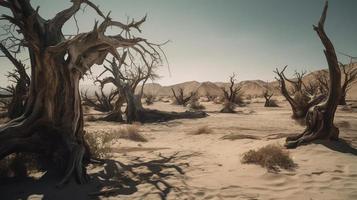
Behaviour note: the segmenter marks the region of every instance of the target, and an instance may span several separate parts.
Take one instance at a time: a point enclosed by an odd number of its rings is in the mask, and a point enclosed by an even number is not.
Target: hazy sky
[[[163,67],[158,71],[162,78],[156,82],[166,85],[190,80],[205,81],[226,81],[228,76],[235,71],[238,75],[240,80],[259,79],[264,80],[272,80],[274,76],[273,69],[286,65],[290,66],[289,72],[293,72],[294,69],[312,71],[326,66],[326,62],[322,51],[323,47],[312,27],[318,20],[324,4],[324,0],[96,0],[95,3],[106,13],[111,10],[111,18],[126,21],[127,17],[139,18],[147,14],[147,21],[142,28],[144,36],[155,42],[163,42],[167,40],[172,40],[164,48],[169,60],[172,74],[170,78],[167,67]],[[357,0],[331,0],[326,23],[326,30],[335,46],[336,50],[357,56]],[[46,18],[51,17],[60,10],[69,6],[69,1],[61,0],[31,0],[34,6],[40,5],[40,14]],[[85,31],[91,29],[94,23],[94,17],[100,19],[88,6],[85,13],[80,12],[77,14],[80,30]],[[7,84],[3,74],[12,67],[4,58],[0,58],[1,71],[0,76],[0,85]],[[75,32],[76,29],[72,21],[65,26],[65,33]],[[339,56],[342,61],[347,62],[343,56]]]

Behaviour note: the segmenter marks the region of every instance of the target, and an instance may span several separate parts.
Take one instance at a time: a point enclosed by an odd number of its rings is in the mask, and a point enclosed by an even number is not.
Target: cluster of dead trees
[[[133,121],[148,121],[167,120],[177,118],[186,118],[203,117],[207,115],[202,112],[173,113],[144,109],[141,104],[141,92],[138,96],[133,92],[140,82],[144,83],[155,74],[150,71],[162,64],[162,44],[155,44],[145,38],[136,36],[141,34],[141,26],[146,20],[146,16],[138,21],[133,20],[127,23],[113,20],[109,14],[105,14],[93,3],[89,0],[72,0],[70,6],[54,15],[52,19],[45,19],[38,13],[39,7],[35,10],[29,0],[2,0],[0,4],[1,9],[6,10],[0,19],[8,23],[9,31],[1,36],[5,38],[1,43],[2,51],[15,67],[17,71],[11,75],[17,82],[10,91],[12,99],[9,108],[9,115],[13,119],[0,128],[0,160],[13,153],[29,152],[42,154],[63,172],[64,176],[58,185],[63,185],[73,177],[81,184],[88,180],[85,166],[93,160],[90,149],[84,138],[84,129],[83,112],[79,87],[79,80],[88,73],[94,65],[104,65],[105,71],[110,73],[110,77],[97,77],[102,89],[106,83],[114,83],[115,91],[107,96],[102,92],[95,95],[97,99],[92,101],[87,95],[86,103],[93,106],[102,111],[112,110],[111,116],[119,117],[117,113],[121,114],[120,108],[124,101],[127,103],[126,116],[129,123]],[[91,30],[71,35],[64,35],[62,28],[72,17],[78,26],[75,15],[83,6],[94,11],[99,17],[100,21],[96,21]],[[17,48],[26,50],[28,54],[30,77],[26,73],[26,69],[11,53],[17,53]],[[108,34],[107,29],[115,26],[115,34]],[[116,100],[112,109],[111,101]],[[19,109],[13,112],[10,108]]]
[[[304,84],[303,79],[305,72],[300,72],[302,73],[295,72],[295,76],[293,80],[286,77],[284,73],[288,66],[285,66],[280,72],[278,68],[274,71],[278,76],[277,80],[278,80],[280,87],[281,93],[286,99],[289,103],[292,109],[293,115],[291,116],[295,119],[300,119],[305,117],[308,111],[311,107],[316,105],[323,101],[326,97],[326,94],[315,95],[315,93],[311,94],[311,89]],[[287,84],[288,83],[292,85],[292,88],[289,92]]]
[[[281,93],[286,99],[289,103],[292,109],[293,115],[291,116],[295,119],[304,119],[309,109],[325,100],[328,96],[329,88],[330,90],[329,72],[325,70],[320,71],[314,74],[313,75],[313,79],[308,82],[304,80],[306,72],[295,72],[294,78],[292,79],[287,78],[284,73],[287,67],[286,65],[280,72],[277,68],[274,72],[278,75],[277,79],[279,82]],[[353,67],[352,58],[350,63],[346,65],[346,64],[339,63],[339,69],[343,72],[344,78],[342,84],[340,85],[341,89],[341,97],[339,98],[338,105],[346,105],[346,99],[347,93],[353,84],[357,83],[357,67]],[[292,87],[289,89],[286,83],[289,83]],[[270,95],[264,95],[266,98]]]
[[[102,90],[109,82],[115,86],[113,92],[107,96],[102,92],[93,103],[85,102],[102,111],[112,110],[107,117],[116,121],[122,121],[122,104],[126,102],[125,116],[128,123],[135,121],[149,122],[182,118],[194,118],[207,116],[205,112],[189,112],[179,113],[145,109],[140,101],[143,94],[143,88],[147,80],[154,78],[154,69],[162,63],[162,56],[161,44],[155,44],[144,38],[135,35],[140,35],[141,25],[145,22],[146,16],[138,21],[134,20],[126,24],[112,19],[109,14],[105,14],[89,0],[72,0],[70,6],[57,14],[52,19],[45,19],[39,14],[38,9],[33,8],[29,0],[2,0],[0,4],[1,9],[7,10],[8,14],[3,14],[1,19],[7,21],[18,35],[14,35],[10,30],[8,37],[14,44],[7,45],[6,41],[1,44],[3,54],[15,65],[16,71],[9,74],[15,81],[15,85],[7,90],[12,97],[8,111],[10,118],[15,118],[0,128],[0,160],[13,153],[28,152],[41,154],[60,168],[64,175],[58,185],[63,185],[73,177],[80,183],[84,183],[89,180],[86,171],[86,165],[93,161],[91,151],[85,139],[83,112],[79,87],[79,80],[95,65],[103,65],[104,71],[96,78]],[[344,73],[348,73],[346,86],[341,85],[341,71],[333,45],[324,31],[324,25],[326,17],[328,4],[326,3],[318,25],[313,27],[325,48],[324,52],[327,60],[329,69],[328,88],[326,93],[315,95],[315,89],[305,86],[302,80],[304,74],[296,73],[296,80],[286,78],[284,73],[286,66],[282,71],[276,70],[282,93],[290,104],[293,110],[293,116],[297,118],[306,117],[306,129],[303,133],[296,136],[287,138],[286,147],[292,148],[316,139],[325,139],[338,140],[339,130],[333,123],[337,106],[345,94],[343,90],[347,91],[356,76],[355,72],[343,67]],[[91,30],[70,36],[65,36],[62,31],[63,27],[80,9],[82,5],[92,8],[102,21],[96,22]],[[221,112],[234,112],[234,106],[240,103],[241,88],[235,84],[235,75],[230,77],[230,85],[228,89],[223,88],[225,104]],[[25,66],[11,54],[18,52],[10,50],[15,47],[27,48],[29,59],[31,75],[27,75]],[[183,104],[187,104],[188,100],[180,93],[174,96]],[[111,27],[117,27],[116,34],[108,35],[106,30]],[[286,85],[287,81],[293,85],[293,91],[289,92]],[[140,83],[142,85],[140,93],[136,95],[135,90]],[[113,108],[111,101],[115,101]]]

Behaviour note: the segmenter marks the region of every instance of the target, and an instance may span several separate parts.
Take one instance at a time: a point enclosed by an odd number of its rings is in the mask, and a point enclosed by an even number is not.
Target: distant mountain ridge
[[[151,94],[157,96],[173,96],[172,89],[176,91],[180,88],[182,88],[185,96],[192,92],[197,92],[198,96],[221,96],[223,93],[221,87],[228,88],[231,83],[223,82],[212,82],[208,81],[204,82],[190,81],[185,82],[167,86],[163,86],[157,83],[147,83],[144,87],[144,94]],[[258,97],[262,96],[263,92],[267,90],[273,91],[274,95],[281,95],[279,89],[279,83],[276,81],[271,82],[267,82],[260,80],[247,80],[236,83],[241,86],[241,90],[245,96]],[[354,84],[348,93],[348,98],[351,99],[357,100],[357,84]],[[328,69],[322,69],[306,74],[304,78],[304,82],[308,82],[313,80],[315,78],[314,75],[320,71]],[[91,93],[94,93],[96,87],[92,85],[81,85],[81,91],[87,90]],[[107,92],[112,88],[108,87],[104,90]],[[357,63],[354,63],[352,67],[357,67]],[[286,75],[290,78],[290,73]],[[287,83],[289,89],[290,85],[291,84]],[[137,93],[139,90],[137,88]],[[341,78],[344,79],[344,77]]]

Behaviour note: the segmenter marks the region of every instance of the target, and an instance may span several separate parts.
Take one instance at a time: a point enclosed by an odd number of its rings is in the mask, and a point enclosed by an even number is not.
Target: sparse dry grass
[[[108,157],[111,151],[111,148],[115,142],[119,139],[125,139],[138,142],[146,142],[148,141],[144,136],[139,133],[139,129],[137,125],[129,125],[124,128],[116,129],[117,130],[103,131],[95,131],[85,134],[85,137],[90,147],[91,151],[91,152],[94,156],[95,157],[99,158]]]
[[[213,130],[211,129],[207,126],[202,126],[197,129],[191,132],[190,134],[194,135],[209,134],[213,133]]]
[[[221,138],[221,139],[230,140],[235,140],[248,139],[257,140],[261,138],[252,135],[238,134],[231,133],[233,134],[226,135]]]
[[[137,125],[129,125],[131,126],[127,126],[124,128],[119,130],[120,138],[138,142],[146,142],[148,141],[143,135],[139,133],[139,129]]]
[[[108,157],[111,149],[112,144],[119,139],[118,135],[114,133],[116,132],[110,131],[109,132],[103,131],[96,131],[85,134],[85,138],[90,147],[91,152],[95,158],[101,158]]]
[[[275,145],[271,144],[266,146],[265,146],[257,150],[249,150],[248,152],[244,153],[241,162],[245,164],[256,164],[266,168],[270,171],[276,172],[279,171],[279,168],[290,170],[294,169],[296,166],[292,159],[289,155],[289,152],[281,147],[280,145]]]

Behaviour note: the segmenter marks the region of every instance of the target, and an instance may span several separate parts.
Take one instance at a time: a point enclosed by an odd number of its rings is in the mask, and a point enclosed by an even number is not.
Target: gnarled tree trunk
[[[117,48],[133,48],[136,52],[140,51],[144,58],[147,52],[154,51],[155,47],[144,39],[136,37],[125,38],[122,34],[111,36],[105,35],[106,29],[112,25],[120,28],[127,33],[132,29],[136,29],[140,31],[139,27],[146,19],[125,24],[111,20],[110,16],[105,16],[90,0],[72,0],[72,6],[56,14],[54,18],[47,20],[43,19],[31,5],[29,0],[13,0],[11,1],[0,1],[0,6],[11,10],[12,16],[4,15],[4,19],[17,26],[28,45],[31,63],[31,80],[30,89],[25,111],[22,116],[11,121],[0,128],[0,160],[11,153],[24,152],[36,152],[47,156],[63,169],[64,175],[60,185],[75,177],[80,184],[87,181],[85,165],[90,159],[90,151],[84,139],[83,116],[79,91],[79,79],[95,64],[101,65],[108,54],[116,55]],[[94,26],[93,30],[86,33],[82,33],[70,38],[65,38],[62,33],[62,27],[80,8],[82,2],[91,7],[103,18],[103,22]],[[158,56],[155,52],[150,55],[153,60]]]
[[[294,148],[302,144],[318,139],[324,139],[337,140],[339,136],[339,130],[334,124],[334,118],[338,103],[340,99],[341,93],[341,72],[338,63],[336,54],[333,45],[324,30],[324,24],[326,17],[328,6],[327,0],[322,14],[318,26],[314,26],[314,30],[316,31],[322,42],[325,48],[324,52],[329,66],[330,86],[328,94],[328,99],[324,103],[315,106],[310,109],[306,117],[306,129],[302,134],[295,136],[287,138],[285,146],[288,148]]]

